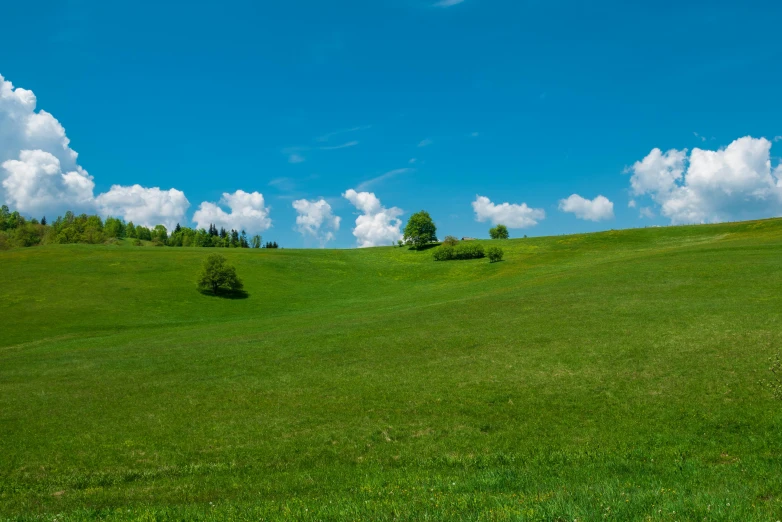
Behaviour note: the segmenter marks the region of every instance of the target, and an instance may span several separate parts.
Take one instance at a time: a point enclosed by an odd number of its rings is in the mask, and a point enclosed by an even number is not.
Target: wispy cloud
[[[306,158],[301,155],[297,153],[293,153],[289,155],[288,162],[292,164],[296,164],[305,162]]]
[[[279,178],[275,178],[268,182],[268,185],[274,187],[279,190],[287,192],[293,191],[297,187],[293,179],[286,177],[281,177]]]
[[[321,150],[335,150],[353,147],[359,144],[359,142],[357,141],[350,141],[340,145],[330,146],[322,146],[318,148]]]
[[[700,139],[702,142],[706,142],[707,140],[708,139],[704,136],[703,136],[696,132],[693,132],[693,133],[695,137]]]
[[[374,185],[381,182],[399,175],[408,173],[416,170],[412,168],[400,168],[398,169],[394,169],[374,178],[365,181],[358,185],[357,188],[360,191],[366,191]]]
[[[318,142],[327,142],[332,138],[339,135],[349,133],[361,131],[370,129],[373,125],[364,125],[360,126],[357,126],[345,129],[338,130],[321,136],[315,139]]]
[[[434,4],[434,7],[451,7],[462,3],[466,0],[440,0]]]
[[[426,147],[433,144],[434,143],[433,140],[426,138],[428,139],[423,139],[420,143],[419,141],[418,147]]]

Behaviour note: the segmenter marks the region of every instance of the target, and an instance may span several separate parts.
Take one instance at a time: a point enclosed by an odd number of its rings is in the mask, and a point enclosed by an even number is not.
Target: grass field
[[[777,520],[782,518],[782,406],[757,382],[767,377],[768,357],[782,348],[782,219],[742,223],[646,229],[501,241],[506,261],[492,264],[485,260],[433,263],[431,253],[397,248],[354,250],[221,250],[237,268],[249,295],[243,299],[214,298],[196,292],[194,281],[203,258],[214,250],[71,245],[38,247],[0,253],[0,519],[293,520]]]

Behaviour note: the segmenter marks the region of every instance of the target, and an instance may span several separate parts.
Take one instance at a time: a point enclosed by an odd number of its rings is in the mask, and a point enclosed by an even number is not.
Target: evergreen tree
[[[47,221],[45,216],[43,216],[40,222],[41,225],[45,226],[47,225]]]

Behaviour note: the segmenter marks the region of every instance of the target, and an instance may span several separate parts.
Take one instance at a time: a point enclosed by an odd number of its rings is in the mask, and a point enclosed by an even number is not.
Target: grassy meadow
[[[431,253],[390,247],[358,250],[274,250],[220,249],[244,280],[247,298],[229,299],[200,294],[193,284],[203,260],[213,249],[70,245],[55,245],[0,252],[0,520],[444,520],[777,520],[782,518],[782,406],[757,382],[768,377],[768,358],[782,348],[782,219],[729,224],[640,229],[579,235],[493,241],[505,250],[505,261],[433,261]]]

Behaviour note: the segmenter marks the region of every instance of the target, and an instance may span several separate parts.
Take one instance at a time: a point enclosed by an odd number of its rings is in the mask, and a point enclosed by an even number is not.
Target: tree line
[[[135,245],[142,245],[144,240],[155,246],[190,247],[247,248],[280,248],[276,242],[263,243],[260,235],[248,237],[245,231],[230,230],[210,224],[209,229],[184,227],[177,224],[173,231],[169,232],[165,226],[159,225],[152,228],[128,222],[118,218],[108,217],[104,220],[99,216],[83,214],[77,215],[69,211],[52,222],[48,222],[45,216],[40,220],[24,218],[18,211],[11,211],[7,205],[1,205],[0,210],[0,249],[14,247],[27,247],[45,244],[71,244],[75,243],[98,244],[125,239],[132,240]]]

